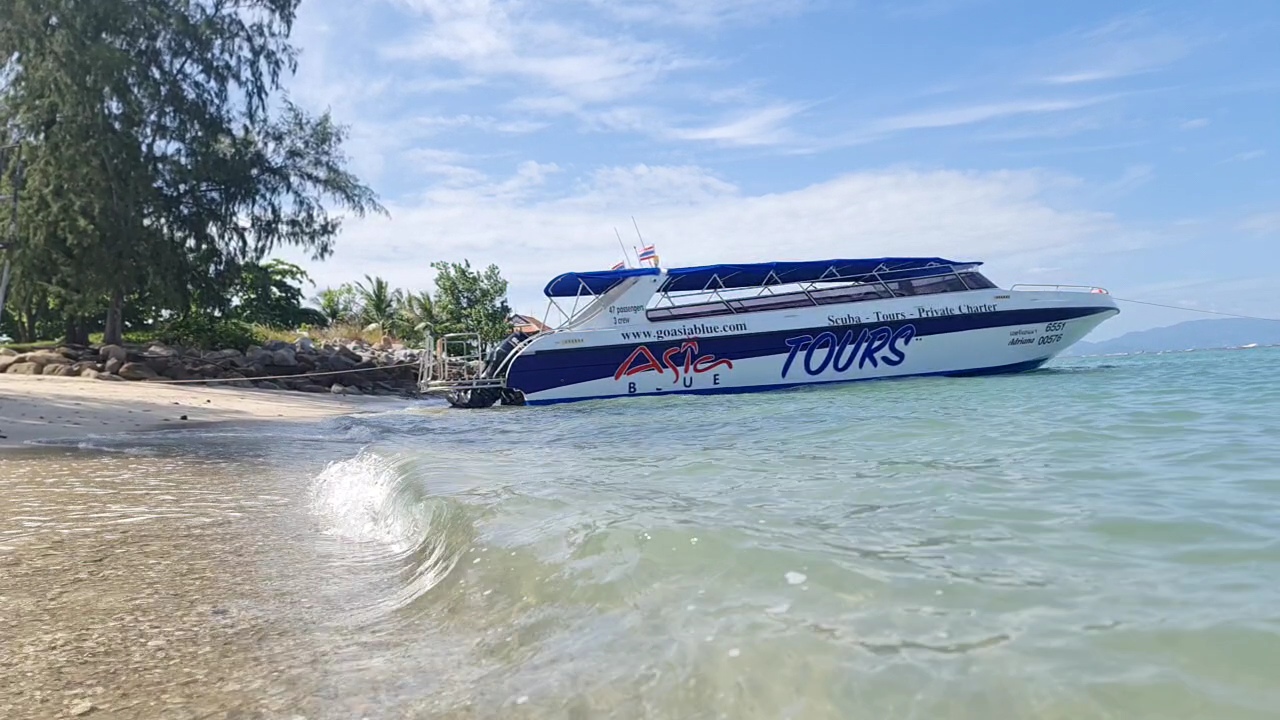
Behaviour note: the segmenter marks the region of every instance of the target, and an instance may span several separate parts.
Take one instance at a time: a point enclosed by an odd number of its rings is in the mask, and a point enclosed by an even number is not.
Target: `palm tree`
[[[356,282],[355,291],[360,303],[359,321],[367,326],[375,326],[384,334],[392,330],[395,322],[397,309],[401,303],[403,295],[400,290],[392,290],[386,279],[365,275],[366,283]]]
[[[398,313],[398,323],[404,331],[404,335],[415,340],[423,340],[433,329],[435,322],[433,305],[430,295],[425,290],[417,293],[410,292],[403,294]]]
[[[314,301],[321,313],[325,315],[331,325],[354,322],[356,312],[356,293],[350,284],[344,284],[337,288],[326,288],[318,293]]]

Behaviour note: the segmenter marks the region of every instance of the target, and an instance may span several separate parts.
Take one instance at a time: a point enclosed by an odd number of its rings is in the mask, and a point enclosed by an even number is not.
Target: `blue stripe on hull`
[[[894,376],[847,378],[824,381],[748,386],[676,390],[669,392],[660,392],[605,395],[575,398],[566,398],[543,400],[526,400],[526,405],[537,406],[544,406],[594,400],[671,395],[703,395],[742,394],[773,391],[825,385],[927,377],[974,377],[1020,373],[1034,370],[1043,366],[1050,359],[1046,358],[1000,366],[954,371],[898,375]]]
[[[1109,308],[1049,308],[1033,310],[1020,310],[872,323],[855,326],[830,326],[799,328],[761,333],[698,337],[699,354],[734,361],[788,353],[786,339],[802,335],[884,327],[894,331],[906,325],[913,325],[917,337],[934,336],[979,329],[1036,324],[1076,319],[1115,311]],[[507,385],[528,395],[574,384],[613,377],[618,369],[637,348],[644,346],[659,357],[669,348],[678,347],[689,338],[670,338],[591,348],[538,349],[534,344],[531,354],[523,354],[514,361],[507,377]]]

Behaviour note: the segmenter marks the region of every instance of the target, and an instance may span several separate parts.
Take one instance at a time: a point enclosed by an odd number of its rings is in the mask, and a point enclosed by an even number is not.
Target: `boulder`
[[[104,363],[112,359],[118,360],[121,365],[128,361],[128,351],[123,347],[116,345],[105,345],[99,348],[99,357]]]
[[[193,379],[191,373],[181,364],[174,364],[166,368],[162,373],[164,377],[174,380],[186,380]]]
[[[176,358],[182,354],[179,350],[169,347],[161,343],[154,343],[146,350],[146,355],[154,357]]]
[[[86,370],[90,370],[94,372],[100,372],[104,369],[101,363],[90,361],[83,361],[75,363],[72,367],[73,374],[78,375],[82,375]]]
[[[58,353],[46,350],[32,352],[21,354],[16,357],[15,361],[22,363],[32,363],[40,365],[41,367],[51,364],[65,364],[70,365],[72,361]]]
[[[152,380],[158,377],[156,371],[146,364],[133,362],[123,364],[118,371],[118,375],[127,380]]]
[[[6,372],[9,368],[17,362],[17,357],[16,353],[11,355],[0,355],[0,373]]]
[[[6,372],[10,374],[27,375],[37,375],[42,374],[43,366],[39,364],[31,362],[17,362],[10,365]]]
[[[53,351],[65,358],[74,362],[80,360],[83,352],[84,352],[82,348],[69,346],[62,346]]]
[[[314,343],[308,338],[304,337],[299,339],[294,345],[297,350],[303,352],[314,352],[315,348]]]
[[[210,363],[223,364],[235,359],[243,359],[244,355],[239,350],[233,349],[222,350],[207,352],[202,355],[203,360]]]
[[[255,384],[258,388],[268,390],[284,390],[281,386],[274,382],[268,381],[259,381]]]
[[[273,351],[271,365],[283,367],[295,367],[299,365],[296,355],[296,351],[290,346]]]
[[[94,369],[91,367],[87,367],[75,374],[82,378],[86,378],[95,379],[103,373]]]
[[[98,373],[95,379],[106,381],[124,381],[124,378],[117,375],[107,373]]]
[[[331,392],[322,386],[313,384],[302,384],[297,387],[297,390],[302,392],[319,393]]]
[[[347,388],[340,384],[336,383],[331,386],[330,391],[332,394],[339,395],[347,393]]]
[[[69,364],[51,364],[44,365],[42,374],[48,376],[59,376],[63,377],[76,375],[73,371],[73,366]]]
[[[10,356],[11,357],[15,357],[19,354],[17,352],[11,349],[6,347],[7,348],[0,348],[0,357]]]
[[[125,363],[125,361],[115,356],[108,358],[105,362],[103,368],[103,372],[110,374],[117,375]]]
[[[293,344],[288,342],[276,340],[272,340],[265,343],[263,347],[266,350],[274,352],[285,349],[293,350]]]

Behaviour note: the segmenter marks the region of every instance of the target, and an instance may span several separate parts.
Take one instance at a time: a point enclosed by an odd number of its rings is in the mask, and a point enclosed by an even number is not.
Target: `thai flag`
[[[625,262],[620,262],[612,266],[611,270],[614,271],[625,269]]]
[[[649,261],[653,261],[656,266],[658,259],[656,252],[655,246],[650,245],[641,249],[638,255],[638,260],[642,262],[647,260]]]

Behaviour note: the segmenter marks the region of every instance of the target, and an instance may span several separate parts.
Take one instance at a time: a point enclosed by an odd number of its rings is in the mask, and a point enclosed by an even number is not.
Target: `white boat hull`
[[[585,326],[545,333],[524,347],[510,365],[505,385],[521,393],[526,404],[547,404],[591,399],[672,394],[753,392],[805,385],[911,376],[996,374],[1034,370],[1072,345],[1118,311],[1108,295],[1073,292],[1011,292],[1003,289],[965,292],[653,323],[623,294]]]

